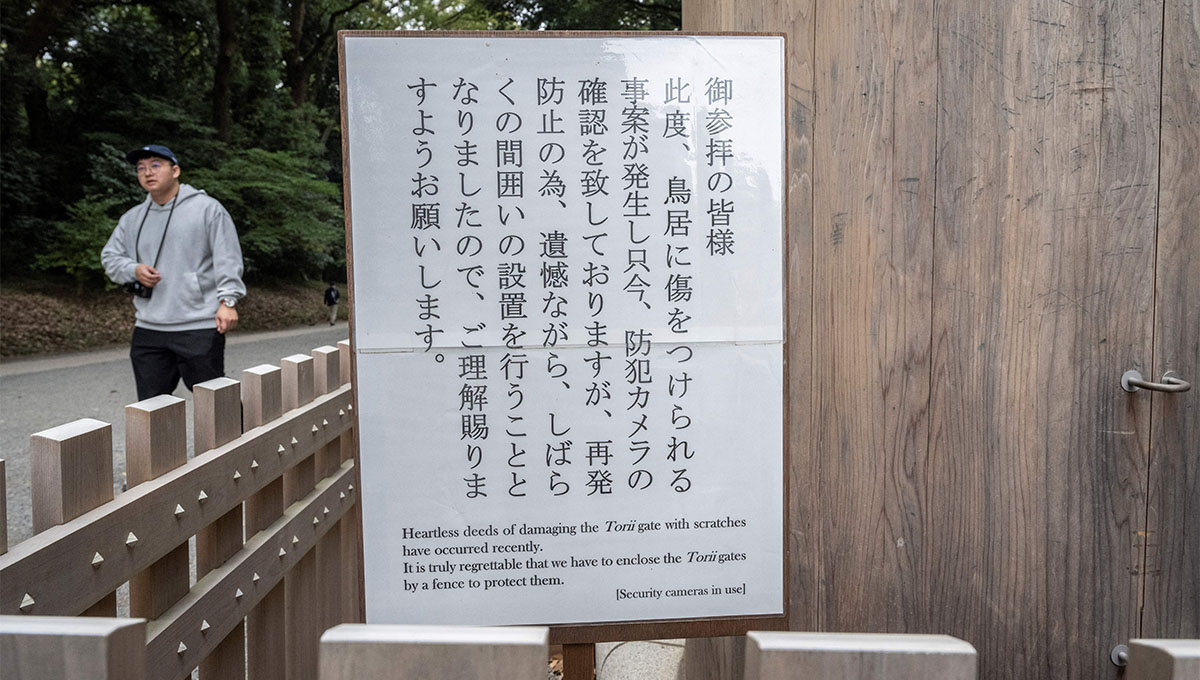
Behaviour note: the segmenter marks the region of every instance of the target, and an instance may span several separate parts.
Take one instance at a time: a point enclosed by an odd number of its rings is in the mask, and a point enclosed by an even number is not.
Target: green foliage
[[[199,169],[182,178],[220,201],[230,213],[237,227],[245,261],[247,278],[318,278],[332,265],[344,262],[344,227],[339,186],[313,176],[308,160],[289,152],[271,152],[252,148],[233,152],[214,169]]]
[[[244,148],[255,147],[289,152],[312,163],[311,170],[318,171],[327,176],[330,166],[322,141],[322,133],[336,125],[330,111],[321,110],[309,102],[296,107],[282,106],[278,101],[264,99],[246,106],[231,142],[231,146]]]
[[[682,21],[681,0],[479,0],[480,6],[495,14],[505,16],[521,27],[532,30],[679,30]]]
[[[33,259],[33,267],[38,270],[66,272],[81,287],[88,284],[100,285],[105,281],[99,252],[109,238],[121,213],[145,198],[121,152],[110,144],[98,143],[96,153],[88,155],[86,165],[89,169],[89,193],[67,206],[65,219],[57,221],[49,228],[50,236]]]
[[[390,28],[398,23],[382,0],[306,0],[302,31],[289,26],[294,3],[284,0],[150,0],[143,3],[0,2],[6,20],[0,27],[0,75],[7,87],[0,105],[0,182],[0,222],[4,243],[0,272],[9,280],[37,271],[63,273],[81,284],[100,285],[99,251],[122,212],[145,197],[124,159],[124,151],[148,143],[165,143],[179,155],[185,180],[217,196],[232,213],[241,232],[249,277],[316,278],[344,263],[335,38],[337,29],[352,27]],[[228,82],[231,127],[225,140],[218,137],[214,107],[215,72],[221,35],[215,15],[219,5],[233,12],[233,71]],[[286,81],[288,59],[302,59],[310,66],[293,77],[306,79],[307,99],[293,97]]]
[[[98,284],[103,281],[103,267],[100,260],[100,252],[113,230],[121,212],[128,207],[128,203],[115,197],[85,197],[67,207],[67,219],[54,224],[54,235],[44,252],[35,257],[35,268],[43,270],[61,270],[74,278],[81,287],[90,282]]]
[[[442,0],[402,0],[393,7],[391,15],[404,18],[401,27],[407,30],[514,30],[521,27],[505,12],[492,9],[479,2],[458,2]]]
[[[43,210],[41,203],[44,197],[43,184],[48,159],[28,148],[6,148],[0,157],[0,215],[3,220],[3,245],[0,249],[0,272],[7,274],[28,270],[31,259],[41,252],[48,238],[53,222],[42,214]]]
[[[0,101],[0,217],[0,274],[9,282],[35,271],[67,273],[78,285],[100,285],[99,251],[122,212],[145,197],[123,158],[124,151],[149,143],[163,143],[179,154],[185,180],[217,197],[233,214],[241,236],[249,278],[335,277],[344,260],[341,200],[341,149],[336,34],[341,29],[678,29],[680,20],[679,0],[155,0],[126,1],[0,0],[0,79],[5,89]],[[224,69],[217,69],[222,44],[231,49]],[[230,18],[223,35],[217,12]]]

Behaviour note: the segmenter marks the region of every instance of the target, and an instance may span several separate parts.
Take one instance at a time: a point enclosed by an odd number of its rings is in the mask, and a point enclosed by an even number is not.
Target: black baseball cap
[[[168,148],[162,145],[150,144],[131,151],[126,154],[126,158],[129,163],[135,164],[140,160],[149,157],[160,157],[169,160],[175,165],[180,165],[174,153]]]

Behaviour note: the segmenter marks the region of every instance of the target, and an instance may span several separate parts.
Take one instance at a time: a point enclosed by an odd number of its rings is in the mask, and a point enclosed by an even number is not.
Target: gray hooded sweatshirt
[[[160,206],[150,198],[125,213],[100,254],[108,278],[119,284],[134,281],[136,265],[142,263],[154,266],[162,277],[149,299],[134,296],[136,326],[157,331],[182,331],[215,328],[215,316],[222,296],[243,297],[247,291],[241,279],[243,268],[242,255],[235,228],[229,215],[218,201],[190,185],[181,184],[172,209],[172,201]],[[161,241],[162,247],[156,266],[154,261]],[[139,224],[141,228],[140,243],[138,238]]]

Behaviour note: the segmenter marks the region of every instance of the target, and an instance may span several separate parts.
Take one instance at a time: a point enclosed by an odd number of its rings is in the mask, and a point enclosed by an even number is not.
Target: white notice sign
[[[348,140],[367,618],[380,623],[561,624],[780,614],[783,610],[783,40],[777,37],[655,35],[644,37],[344,37],[345,131]]]

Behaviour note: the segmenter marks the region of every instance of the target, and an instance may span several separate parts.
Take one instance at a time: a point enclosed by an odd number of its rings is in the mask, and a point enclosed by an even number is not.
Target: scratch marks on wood
[[[838,212],[833,215],[833,227],[831,237],[831,241],[833,245],[841,245],[844,241],[844,232],[845,224],[847,220],[848,214],[844,212]]]
[[[1047,25],[1059,28],[1066,28],[1066,25],[1061,23],[1039,19],[1038,18],[1030,17],[1030,22],[1037,24]]]
[[[999,293],[989,296],[980,295],[974,291],[954,286],[942,286],[938,289],[965,296],[973,300],[978,299],[987,300],[994,304],[998,305],[1003,302]]]
[[[1102,253],[1102,257],[1120,257],[1128,255],[1139,255],[1143,252],[1143,248],[1140,246],[1129,246],[1124,248],[1106,251],[1107,252]]]

